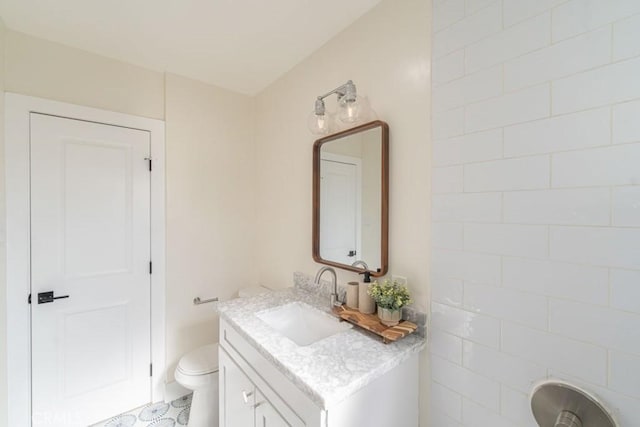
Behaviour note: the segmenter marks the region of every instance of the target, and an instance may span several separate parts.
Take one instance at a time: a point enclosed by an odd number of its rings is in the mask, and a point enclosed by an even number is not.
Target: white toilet
[[[188,427],[218,427],[218,344],[214,343],[199,348],[183,356],[180,360],[175,372],[175,380],[184,387],[193,391]]]
[[[218,427],[219,423],[218,414],[218,343],[213,343],[198,348],[188,353],[181,358],[175,371],[175,379],[182,386],[193,391],[188,427]],[[257,286],[243,289],[239,291],[239,298],[248,297],[268,292],[267,288]]]

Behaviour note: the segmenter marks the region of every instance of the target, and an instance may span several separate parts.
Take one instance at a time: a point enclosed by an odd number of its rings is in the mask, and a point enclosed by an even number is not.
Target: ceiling
[[[10,29],[159,71],[171,72],[249,95],[258,93],[382,0],[93,0],[0,0],[0,15]]]

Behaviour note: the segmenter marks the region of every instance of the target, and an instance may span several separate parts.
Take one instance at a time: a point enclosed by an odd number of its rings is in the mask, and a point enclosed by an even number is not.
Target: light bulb
[[[339,102],[339,114],[338,116],[340,120],[345,123],[353,123],[357,121],[360,117],[362,110],[362,102],[360,96],[343,96]]]
[[[363,96],[360,101],[361,105],[360,118],[361,123],[364,123],[376,120],[378,119],[377,113],[373,109],[370,104],[370,102],[367,96]]]
[[[329,130],[329,117],[325,114],[316,114],[315,110],[310,113],[308,120],[308,127],[311,132],[316,135],[324,135],[328,134]]]

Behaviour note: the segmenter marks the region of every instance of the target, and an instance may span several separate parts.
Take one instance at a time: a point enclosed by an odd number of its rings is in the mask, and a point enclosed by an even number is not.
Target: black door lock
[[[53,291],[50,291],[46,292],[38,293],[38,304],[41,304],[54,302],[54,300],[60,299],[69,298],[69,295],[54,297],[54,293]]]
[[[351,250],[349,251],[347,256],[349,257],[353,257],[356,256],[356,252],[355,250]]]

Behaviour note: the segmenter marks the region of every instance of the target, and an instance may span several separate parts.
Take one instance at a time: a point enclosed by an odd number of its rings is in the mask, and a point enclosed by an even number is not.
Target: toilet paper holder
[[[541,382],[534,388],[531,395],[531,408],[536,421],[540,427],[617,427],[615,422],[605,407],[592,395],[570,384],[555,380]]]

